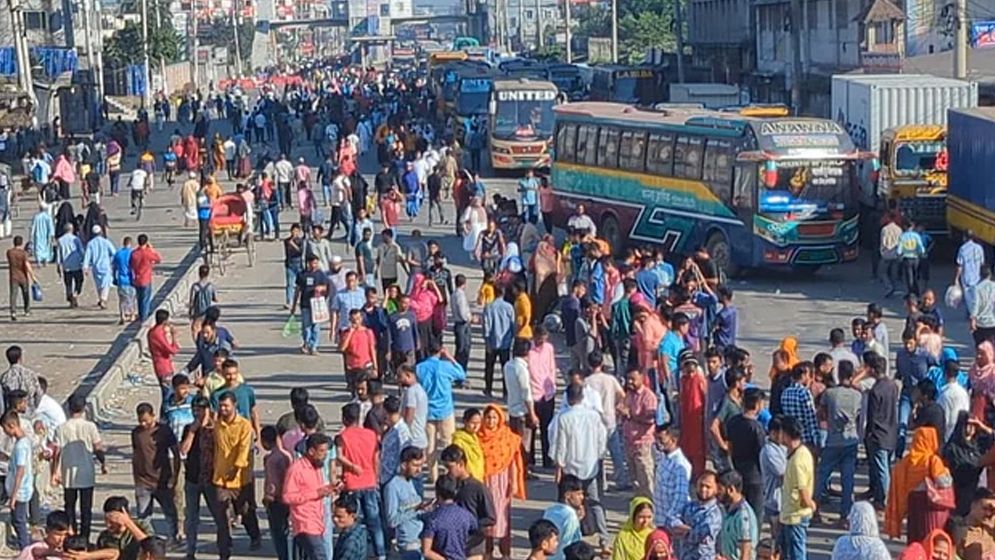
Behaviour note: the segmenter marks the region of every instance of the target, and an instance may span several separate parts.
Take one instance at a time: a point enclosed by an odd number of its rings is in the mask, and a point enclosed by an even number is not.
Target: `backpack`
[[[37,183],[41,183],[43,179],[43,168],[41,162],[36,162],[32,168],[31,173],[33,181]]]
[[[206,314],[208,308],[213,305],[213,285],[210,283],[203,285],[198,282],[192,286],[192,305],[190,311],[191,317],[200,317]]]

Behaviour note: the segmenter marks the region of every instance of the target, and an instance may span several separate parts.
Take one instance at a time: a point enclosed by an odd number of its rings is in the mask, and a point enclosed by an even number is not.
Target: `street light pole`
[[[151,108],[151,75],[149,45],[148,22],[148,0],[142,0],[141,4],[142,16],[143,57],[145,85],[143,99],[145,109]]]
[[[612,0],[611,5],[611,49],[612,63],[617,65],[618,61],[618,0]]]
[[[571,7],[570,5],[572,0],[563,0],[565,9],[565,29],[566,51],[566,63],[568,64],[572,63],[571,28]]]

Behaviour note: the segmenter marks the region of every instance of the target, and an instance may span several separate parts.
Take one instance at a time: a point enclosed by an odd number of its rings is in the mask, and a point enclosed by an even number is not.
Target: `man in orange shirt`
[[[151,315],[151,308],[153,284],[153,266],[162,262],[161,256],[152,246],[146,234],[139,234],[138,239],[138,246],[131,254],[130,265],[138,306],[139,318],[142,322]]]
[[[364,325],[362,309],[352,309],[349,313],[349,326],[340,333],[340,349],[344,357],[347,385],[351,393],[355,394],[355,388],[358,379],[366,377],[375,377],[377,370],[376,337],[372,330]]]

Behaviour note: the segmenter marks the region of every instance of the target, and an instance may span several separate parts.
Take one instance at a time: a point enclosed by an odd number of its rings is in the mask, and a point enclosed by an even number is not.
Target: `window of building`
[[[875,34],[875,44],[881,45],[884,44],[891,44],[895,42],[894,29],[894,24],[889,21],[887,22],[878,22],[874,24]]]
[[[620,132],[618,128],[610,127],[601,127],[596,151],[597,157],[597,165],[602,168],[614,168],[618,167],[618,160],[619,140]]]
[[[529,21],[535,20],[534,19],[534,11],[530,9],[526,10],[525,11],[525,19]]]
[[[731,195],[733,160],[733,150],[731,141],[720,139],[709,139],[705,145],[702,179],[710,184],[713,191],[721,200],[725,201],[729,199]]]
[[[41,11],[25,11],[23,12],[26,31],[27,30],[46,30],[48,27],[48,13]]]
[[[646,163],[646,169],[651,173],[666,176],[672,176],[674,159],[675,155],[673,148],[674,142],[674,137],[670,134],[650,134],[649,136]]]
[[[639,172],[644,171],[645,164],[646,142],[646,133],[641,131],[624,131],[621,136],[619,152],[619,167],[625,170]]]

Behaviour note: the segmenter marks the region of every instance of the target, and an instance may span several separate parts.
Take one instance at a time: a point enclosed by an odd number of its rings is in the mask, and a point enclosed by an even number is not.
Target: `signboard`
[[[552,91],[535,91],[521,90],[519,91],[503,91],[497,92],[497,99],[500,101],[554,101],[558,92]]]
[[[460,86],[460,91],[464,93],[485,93],[490,91],[492,83],[490,79],[482,78],[469,78],[461,81]]]
[[[795,134],[844,134],[845,132],[837,122],[828,120],[802,120],[781,119],[762,122],[759,127],[759,134],[764,135]]]
[[[995,46],[995,21],[983,21],[974,23],[971,30],[972,44],[975,48],[986,48]]]
[[[861,66],[866,73],[899,73],[902,69],[902,59],[901,55],[897,53],[877,52],[867,52],[861,52]]]
[[[646,69],[641,69],[639,70],[621,70],[616,73],[616,79],[633,79],[654,78],[654,71]]]

